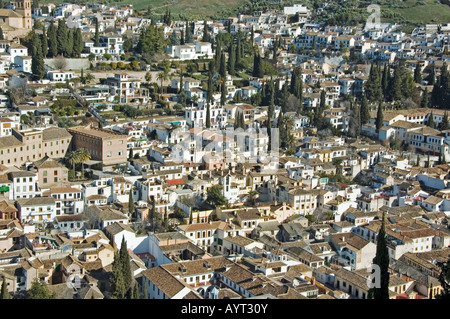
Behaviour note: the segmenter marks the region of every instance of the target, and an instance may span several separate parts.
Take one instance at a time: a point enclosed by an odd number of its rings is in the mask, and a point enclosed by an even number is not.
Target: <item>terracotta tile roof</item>
[[[174,276],[163,267],[159,266],[146,270],[144,270],[141,274],[149,280],[156,286],[166,295],[170,298],[174,297],[177,293],[181,292],[184,288],[188,287],[186,283],[180,279],[179,279]]]

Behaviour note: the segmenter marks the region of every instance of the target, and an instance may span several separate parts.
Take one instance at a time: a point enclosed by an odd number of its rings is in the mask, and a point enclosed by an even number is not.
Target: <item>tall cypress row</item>
[[[56,28],[53,22],[52,20],[48,29],[47,35],[48,39],[48,56],[51,57],[56,57],[58,54],[57,32]]]

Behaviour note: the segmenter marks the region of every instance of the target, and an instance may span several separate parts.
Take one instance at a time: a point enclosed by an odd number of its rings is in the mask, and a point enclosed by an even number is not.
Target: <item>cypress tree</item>
[[[388,89],[390,78],[390,68],[388,64],[385,64],[383,71],[382,82],[381,84],[382,88],[382,92],[385,100],[386,100],[388,93]]]
[[[185,29],[185,43],[192,43],[193,41],[193,36],[191,27],[189,22],[187,21],[186,20]]]
[[[367,82],[366,83],[365,88],[365,92],[366,96],[369,101],[380,101],[381,99],[382,94],[381,83],[379,67],[372,64],[371,67],[369,77]]]
[[[225,56],[224,52],[222,52],[220,58],[219,70],[219,74],[225,82],[226,78],[226,63]]]
[[[114,259],[112,264],[112,268],[111,283],[110,281],[112,295],[114,299],[124,299],[126,295],[127,290],[126,289],[124,277],[124,273],[122,267],[123,267],[123,263],[121,261],[119,252],[115,252]]]
[[[363,124],[367,124],[370,120],[370,115],[368,102],[366,97],[364,96],[362,99],[361,103],[360,112],[360,123]]]
[[[60,20],[59,20],[56,34],[57,36],[57,41],[58,53],[62,55],[67,57],[67,47],[68,41],[67,37],[68,33],[68,29],[64,18]]]
[[[225,105],[226,99],[226,89],[227,91],[226,84],[226,80],[224,77],[223,80],[221,84],[221,91],[220,104],[221,106]]]
[[[429,95],[428,90],[426,87],[425,90],[423,94],[423,97],[421,103],[421,107],[426,108],[428,108],[429,104]]]
[[[185,30],[181,29],[180,44],[180,45],[184,45],[186,43],[185,40],[184,31]]]
[[[205,19],[204,23],[203,34],[202,41],[205,42],[209,42],[210,40],[208,29],[208,27],[206,19]]]
[[[352,116],[349,120],[349,126],[348,133],[350,137],[354,137],[355,138],[359,136],[361,128],[360,119],[360,112],[359,107],[357,103],[351,103],[350,108]]]
[[[51,57],[55,57],[58,55],[57,32],[56,28],[53,22],[52,20],[48,29],[47,35],[48,39],[48,56]]]
[[[228,71],[230,75],[235,75],[235,69],[236,53],[235,46],[232,44],[230,44],[229,56],[228,61]]]
[[[235,56],[235,63],[239,65],[240,64],[243,57],[242,54],[242,47],[241,36],[240,31],[237,35],[236,43]]]
[[[7,287],[6,279],[7,278],[3,277],[2,286],[1,285],[0,299],[12,299],[11,295],[8,290]]]
[[[433,112],[431,112],[429,116],[429,118],[427,124],[430,127],[434,129],[435,127]]]
[[[130,262],[130,257],[128,251],[126,242],[124,238],[123,236],[121,246],[119,253],[119,260],[120,260],[123,277],[124,286],[125,290],[125,294],[124,297],[130,298],[132,286],[133,277],[132,276]]]
[[[428,81],[428,85],[434,85],[435,83],[436,78],[435,69],[433,65],[431,68],[431,70],[429,74],[426,79]]]
[[[280,102],[283,113],[287,111],[287,103],[289,96],[289,94],[287,80],[286,81],[283,85],[281,92]],[[299,106],[298,110],[298,112],[300,108]],[[298,114],[300,114],[299,112]]]
[[[207,87],[207,102],[211,103],[213,102],[213,98],[214,88],[212,77],[213,73],[213,62],[212,60],[209,64],[208,76]]]
[[[389,299],[389,274],[388,270],[389,266],[389,257],[386,239],[385,224],[385,216],[383,212],[382,218],[382,222],[380,230],[377,237],[377,245],[375,258],[373,260],[373,264],[377,265],[380,269],[380,288],[373,288],[373,298],[379,300],[384,300]]]
[[[402,78],[401,74],[402,72],[400,62],[395,68],[393,77],[391,79],[389,86],[388,93],[389,101],[399,101],[402,97]]]
[[[299,99],[302,99],[303,91],[302,70],[300,66],[298,66],[294,68],[294,69],[291,76],[290,91],[291,95],[292,94]]]
[[[94,45],[95,47],[99,47],[99,25],[98,18],[95,18],[95,28],[94,41]]]
[[[45,26],[44,26],[42,31],[43,31],[41,38],[42,52],[44,58],[46,58],[48,53],[48,40],[47,38]]]
[[[4,36],[2,28],[0,26],[0,40],[4,40]]]
[[[74,39],[74,35],[72,29],[68,29],[66,47],[65,51],[67,56],[68,57],[72,57],[73,55]]]
[[[277,54],[279,42],[278,43],[278,39],[275,39],[273,44],[272,53],[272,60],[276,61]]]
[[[80,57],[81,54],[83,49],[83,40],[81,30],[80,28],[76,28],[74,33],[73,42],[73,56],[76,57]]]
[[[422,80],[421,70],[420,65],[421,64],[417,63],[414,71],[414,79],[415,83],[421,84]]]
[[[210,105],[211,104],[207,103],[206,116],[206,128],[210,128],[211,127],[210,114]]]
[[[376,131],[379,132],[379,131],[383,125],[383,116],[382,105],[380,101],[377,111],[376,124],[375,122],[376,127]]]
[[[251,74],[255,77],[262,78],[264,77],[264,72],[262,63],[262,59],[259,53],[256,53],[254,57],[253,74]]]
[[[133,192],[132,187],[129,192],[128,204],[129,214],[131,215],[133,214],[135,209],[133,196]]]
[[[132,290],[131,299],[140,299],[140,295],[138,287],[138,284],[135,280],[134,283]]]
[[[45,73],[44,62],[44,58],[42,52],[42,48],[39,37],[35,34],[33,41],[32,60],[32,73],[38,77],[40,79],[44,78]]]
[[[221,63],[222,49],[222,43],[219,39],[216,44],[216,50],[214,58],[215,68],[214,66],[214,71],[217,72],[218,72]]]
[[[444,116],[442,121],[439,125],[439,127],[438,125],[439,130],[448,130],[449,128],[448,114],[447,111],[445,111]]]

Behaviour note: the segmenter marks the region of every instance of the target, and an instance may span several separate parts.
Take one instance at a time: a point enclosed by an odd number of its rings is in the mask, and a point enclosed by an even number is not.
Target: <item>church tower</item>
[[[32,25],[31,4],[31,0],[17,0],[15,3],[15,12],[23,16],[23,28],[30,29],[32,29]]]

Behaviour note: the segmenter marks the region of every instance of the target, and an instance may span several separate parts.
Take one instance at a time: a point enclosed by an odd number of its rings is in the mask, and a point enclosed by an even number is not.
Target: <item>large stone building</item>
[[[26,35],[32,28],[33,23],[32,19],[31,8],[31,0],[17,0],[19,1],[12,2],[7,5],[6,8],[0,9],[0,25],[7,40],[11,40],[16,37],[21,37]]]
[[[12,129],[12,135],[8,136],[0,137],[0,164],[7,166],[17,166],[36,161],[43,158],[45,156],[52,158],[63,158],[69,148],[71,142],[72,136],[68,133],[66,129],[53,127],[43,130],[32,129],[26,130],[20,130]]]
[[[96,128],[89,124],[90,125],[73,127],[68,129],[69,133],[73,135],[73,149],[85,148],[90,152],[92,161],[101,161],[104,167],[127,162],[127,135],[118,133],[110,130]]]

